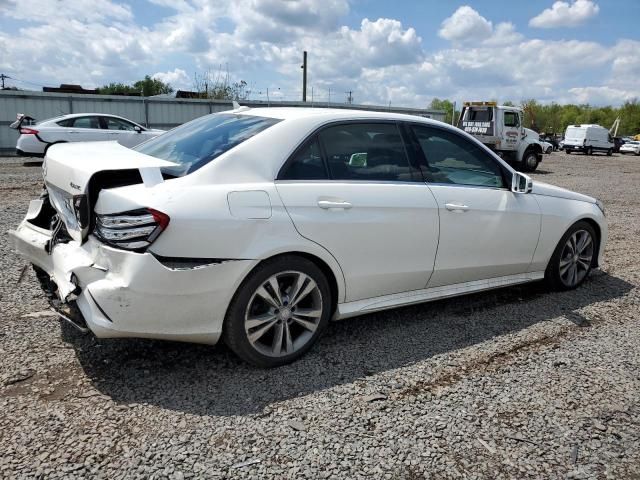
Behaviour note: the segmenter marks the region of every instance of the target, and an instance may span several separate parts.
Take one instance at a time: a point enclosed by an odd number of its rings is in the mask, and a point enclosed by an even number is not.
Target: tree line
[[[619,107],[605,106],[598,107],[587,104],[576,105],[572,104],[561,105],[557,103],[543,104],[534,99],[523,100],[518,106],[524,110],[524,126],[540,133],[563,134],[568,125],[583,124],[598,124],[608,129],[612,126],[616,119],[620,116],[620,125],[618,131],[618,136],[635,135],[640,133],[640,104],[637,99],[627,101]],[[454,113],[454,104],[450,100],[434,98],[428,108],[446,111],[446,122],[451,124],[452,114],[456,122],[461,112],[457,107]],[[498,104],[510,106],[516,106],[512,101],[506,101]]]

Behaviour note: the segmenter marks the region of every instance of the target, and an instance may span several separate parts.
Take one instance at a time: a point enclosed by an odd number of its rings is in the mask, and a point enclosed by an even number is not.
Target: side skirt
[[[333,320],[339,320],[359,315],[397,307],[426,302],[487,290],[540,280],[544,278],[544,271],[491,278],[444,286],[435,287],[388,295],[339,304]]]

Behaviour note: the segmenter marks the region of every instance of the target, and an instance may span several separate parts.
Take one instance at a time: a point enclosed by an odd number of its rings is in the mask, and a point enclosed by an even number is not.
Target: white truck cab
[[[499,106],[494,102],[465,102],[458,123],[458,127],[475,137],[515,167],[524,171],[534,171],[542,159],[543,150],[538,138],[528,134],[523,125],[523,112],[521,108],[510,106]]]
[[[588,155],[592,155],[596,151],[605,152],[608,156],[612,155],[614,147],[613,139],[609,131],[605,128],[599,125],[593,124],[582,124],[580,125],[569,125],[565,133],[564,148],[567,154],[578,151],[582,152]]]

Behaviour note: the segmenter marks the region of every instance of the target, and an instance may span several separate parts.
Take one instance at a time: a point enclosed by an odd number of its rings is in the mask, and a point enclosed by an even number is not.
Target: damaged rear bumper
[[[106,246],[90,236],[84,244],[74,241],[56,244],[51,249],[52,232],[29,223],[29,214],[16,230],[9,232],[17,251],[47,274],[55,287],[55,293],[62,304],[75,302],[87,326],[99,338],[129,337],[152,338],[212,344],[218,341],[227,307],[240,282],[257,263],[253,260],[230,260],[189,268],[174,269],[164,265],[150,253],[135,253]]]

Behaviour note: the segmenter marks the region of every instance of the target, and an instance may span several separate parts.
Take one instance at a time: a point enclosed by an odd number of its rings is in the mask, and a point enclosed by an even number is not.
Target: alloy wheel
[[[594,252],[594,242],[590,233],[585,230],[576,230],[567,240],[560,256],[559,269],[560,278],[563,284],[567,287],[573,287],[579,284],[586,276],[590,269]]]
[[[255,350],[266,356],[275,357],[288,356],[304,347],[312,338],[320,323],[323,311],[323,303],[322,294],[316,282],[308,275],[299,271],[284,271],[271,276],[257,288],[251,297],[246,310],[244,326],[248,341]]]

